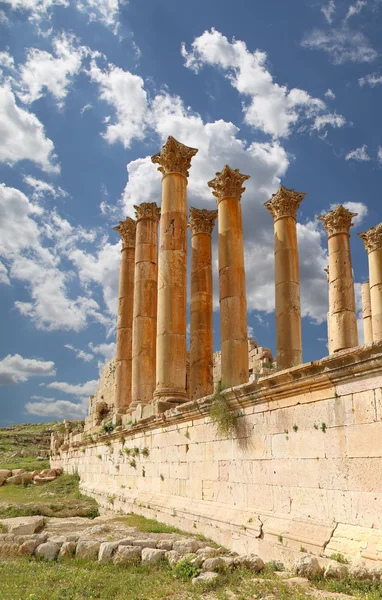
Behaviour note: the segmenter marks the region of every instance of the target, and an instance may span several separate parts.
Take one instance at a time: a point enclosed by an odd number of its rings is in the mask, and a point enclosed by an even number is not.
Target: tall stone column
[[[329,310],[327,313],[327,321],[328,341],[328,348],[329,354],[332,354],[333,352],[332,348],[333,342],[331,335],[331,314]],[[326,274],[327,282],[329,285],[329,264],[324,270]]]
[[[358,338],[354,286],[350,249],[350,228],[353,224],[352,220],[356,215],[340,205],[337,208],[317,218],[323,223],[328,235],[329,273],[329,301],[330,323],[330,333],[332,341],[332,353],[358,345]]]
[[[220,306],[221,369],[221,381],[224,388],[246,383],[249,377],[248,337],[247,332],[247,313],[242,217],[240,198],[245,189],[241,184],[250,177],[240,173],[238,169],[233,170],[227,164],[221,173],[216,173],[216,178],[207,184],[212,188],[218,204],[218,239]]]
[[[160,152],[152,157],[153,163],[160,165],[158,169],[163,175],[162,182],[162,196],[158,269],[158,301],[156,389],[153,397],[168,402],[183,402],[188,400],[186,390],[186,321],[187,299],[186,295],[187,243],[187,180],[192,157],[197,153],[196,149],[185,146],[170,136]]]
[[[362,301],[363,330],[364,332],[364,344],[369,344],[373,342],[372,314],[371,309],[370,281],[364,282],[361,287]]]
[[[158,258],[158,224],[160,217],[160,210],[156,203],[144,203],[135,207],[136,217],[136,238],[133,327],[132,350],[132,399],[131,408],[135,409],[138,404],[148,404],[152,402],[155,389],[156,377],[156,346],[157,312]]]
[[[370,289],[370,295],[372,319],[372,325],[373,341],[375,342],[382,339],[382,222],[376,226],[371,228],[367,231],[358,235],[364,242],[368,254]]]
[[[192,233],[191,243],[192,249],[191,278],[190,327],[190,396],[191,400],[205,397],[213,393],[213,302],[212,251],[212,231],[218,214],[218,210],[211,211],[204,209],[190,208],[190,216],[189,223]]]
[[[136,231],[136,224],[134,220],[128,217],[113,229],[118,231],[122,239],[118,305],[118,315],[116,349],[116,369],[115,374],[116,380],[115,403],[115,409],[117,413],[125,413],[131,402],[132,392],[132,331],[133,317],[134,283],[135,247]]]
[[[301,364],[302,360],[302,343],[301,320],[299,263],[296,221],[297,213],[299,207],[306,194],[296,192],[292,189],[288,189],[281,185],[279,189],[265,205],[274,219],[275,286],[276,336],[277,366],[282,369]]]

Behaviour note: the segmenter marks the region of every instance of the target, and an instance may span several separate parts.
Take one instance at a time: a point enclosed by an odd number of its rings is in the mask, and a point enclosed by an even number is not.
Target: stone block
[[[58,558],[60,559],[64,559],[71,558],[75,555],[76,549],[76,542],[72,541],[67,541],[62,544],[62,545],[59,552]]]
[[[149,548],[153,549],[157,548],[157,540],[154,540],[150,538],[146,539],[134,539],[133,544],[131,545],[136,546],[142,548]]]
[[[203,563],[202,567],[204,571],[221,571],[223,570],[225,566],[224,562],[221,557],[210,557],[212,558],[207,558]]]
[[[163,561],[165,557],[167,551],[163,549],[143,548],[141,556],[143,564],[155,565]]]
[[[141,548],[136,546],[123,546],[119,545],[114,555],[113,560],[114,564],[130,564],[135,563],[140,561],[141,557]]]
[[[196,540],[190,539],[189,540],[185,539],[183,540],[178,540],[174,542],[173,546],[173,550],[179,553],[179,554],[194,553],[199,549],[199,544]]]
[[[375,397],[374,390],[369,390],[353,394],[353,401],[354,423],[358,424],[375,422],[377,420],[376,409]]]
[[[321,574],[322,570],[318,561],[316,557],[309,555],[305,554],[298,558],[297,558],[294,564],[294,570],[297,575],[301,577],[305,577],[308,579],[312,579],[317,575]]]
[[[98,541],[82,540],[80,539],[77,544],[76,553],[76,557],[89,560],[97,559],[100,547],[100,542]]]
[[[246,554],[237,556],[234,560],[234,565],[237,567],[243,567],[247,569],[252,571],[257,572],[261,571],[264,567],[264,563],[261,558],[260,558],[255,554]]]
[[[210,583],[218,579],[219,575],[218,573],[214,572],[210,572],[206,571],[208,572],[203,572],[199,575],[196,577],[192,579],[192,585],[194,585]]]
[[[48,542],[44,543],[37,547],[36,552],[35,551],[36,556],[50,561],[55,560],[58,555],[60,548],[60,546],[52,542]]]
[[[346,579],[348,574],[348,570],[345,565],[335,561],[331,560],[327,565],[324,572],[324,577],[327,579],[331,579],[342,580]]]
[[[45,522],[44,517],[38,516],[34,516],[30,517],[19,517],[3,519],[0,519],[0,523],[4,526],[6,531],[11,534],[16,535],[30,535],[38,532],[42,530],[44,526]]]
[[[98,562],[102,564],[106,563],[111,561],[114,553],[117,549],[120,544],[121,543],[115,542],[104,542],[100,544],[100,545],[98,557]]]
[[[38,545],[38,541],[34,539],[30,539],[25,541],[20,545],[19,552],[21,556],[32,556],[34,553]]]

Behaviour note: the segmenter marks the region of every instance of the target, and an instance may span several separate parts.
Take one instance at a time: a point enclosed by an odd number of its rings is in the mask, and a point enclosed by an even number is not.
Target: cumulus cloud
[[[55,363],[51,361],[43,361],[39,359],[32,359],[24,358],[18,354],[12,355],[9,354],[0,361],[0,384],[14,384],[27,381],[30,378],[34,376],[47,377],[56,375]]]
[[[42,19],[50,19],[52,9],[56,6],[62,6],[66,7],[70,5],[68,0],[3,0],[3,3],[10,6],[14,10],[25,11],[28,13],[30,21],[38,21]]]
[[[185,66],[191,69],[196,73],[205,65],[217,67],[226,73],[226,77],[233,87],[241,94],[251,100],[243,106],[245,121],[251,126],[275,137],[287,137],[297,124],[301,125],[328,111],[323,100],[312,97],[307,91],[296,88],[290,89],[286,86],[275,82],[267,66],[268,57],[266,52],[258,50],[252,53],[248,49],[245,42],[237,40],[230,41],[213,27],[210,31],[206,31],[192,42],[191,50],[187,51],[184,43],[181,50],[185,60]],[[334,126],[341,126],[346,122],[343,117],[342,125],[338,119]],[[326,125],[332,125],[332,121],[327,119]]]
[[[116,349],[116,345],[113,341],[112,343],[105,343],[97,345],[95,345],[92,343],[89,344],[89,347],[94,354],[97,354],[103,356],[107,361],[115,356]]]
[[[362,88],[366,84],[372,87],[378,86],[376,85],[382,84],[382,76],[378,74],[374,73],[372,73],[360,78],[359,79],[359,84]]]
[[[21,160],[28,160],[32,161],[45,171],[58,172],[59,168],[55,159],[53,142],[46,137],[43,125],[35,115],[17,106],[15,96],[6,82],[0,89],[0,134],[1,138],[0,153],[0,161],[12,165]]]
[[[43,199],[47,195],[48,195],[55,199],[61,197],[65,197],[69,194],[59,186],[56,187],[42,180],[36,178],[32,176],[28,175],[23,178],[25,183],[33,190],[32,195],[32,199],[37,201]]]
[[[324,14],[325,18],[329,24],[331,24],[336,10],[336,8],[334,0],[330,0],[329,3],[321,8],[321,12]]]
[[[119,20],[119,12],[121,4],[127,4],[127,0],[79,0],[76,4],[78,10],[88,15],[89,19],[92,21],[99,21],[112,29],[115,34],[118,32]]]
[[[336,97],[333,91],[329,88],[325,93],[324,95],[329,99],[335,99]]]
[[[309,33],[302,41],[301,45],[307,49],[322,51],[328,53],[334,64],[338,65],[347,62],[354,62],[358,63],[374,61],[378,55],[371,45],[369,41],[363,33],[351,30],[348,26],[344,25],[340,28],[334,29],[327,31],[316,29]]]
[[[77,403],[66,400],[44,400],[37,402],[27,402],[25,405],[25,409],[28,414],[46,418],[50,417],[58,420],[65,419],[83,419],[87,413],[87,406],[83,403]]]
[[[367,152],[367,147],[368,146],[364,145],[363,146],[352,151],[351,151],[346,155],[345,160],[355,160],[361,162],[363,162],[371,160],[371,159]]]
[[[380,162],[382,162],[382,147],[378,147],[377,160]]]
[[[77,348],[70,344],[65,344],[64,347],[74,352],[76,357],[77,358],[82,360],[85,362],[90,362],[94,358],[93,354],[87,352],[83,350]]]
[[[48,384],[42,384],[46,387],[52,389],[56,389],[66,394],[71,395],[77,397],[89,396],[95,393],[97,388],[98,380],[92,380],[81,384],[72,384],[65,382],[59,382],[55,381]]]

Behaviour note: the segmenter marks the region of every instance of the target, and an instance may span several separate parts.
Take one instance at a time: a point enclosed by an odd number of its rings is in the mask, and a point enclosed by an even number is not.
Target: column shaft
[[[160,211],[155,203],[144,203],[135,208],[137,220],[136,235],[134,301],[133,335],[132,350],[132,401],[131,408],[134,409],[139,403],[148,404],[152,401],[156,382],[156,345],[157,311],[158,261],[158,223]]]
[[[212,242],[211,235],[215,220],[217,216],[217,211],[201,210],[190,208],[190,226],[192,230],[191,298],[190,307],[190,399],[202,398],[213,393],[213,296],[212,257]]]
[[[364,344],[369,344],[373,342],[372,314],[371,309],[370,284],[368,280],[367,282],[363,283],[361,287],[362,297],[362,310],[363,320],[364,340]]]
[[[373,341],[378,341],[382,339],[382,249],[378,248],[368,254],[370,286],[370,296],[372,319],[372,323]]]

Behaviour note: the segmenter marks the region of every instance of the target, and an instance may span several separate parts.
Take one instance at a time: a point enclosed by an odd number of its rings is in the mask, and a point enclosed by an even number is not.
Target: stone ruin
[[[349,242],[354,215],[342,205],[319,217],[327,231],[329,264],[327,271],[329,291],[328,334],[329,357],[303,365],[302,352],[299,264],[296,216],[305,195],[282,187],[264,204],[274,219],[275,268],[276,358],[248,335],[241,201],[247,176],[227,165],[208,185],[217,201],[217,211],[187,207],[187,183],[191,160],[198,151],[170,138],[153,160],[162,174],[162,206],[145,202],[135,207],[136,221],[128,217],[115,228],[122,238],[116,356],[105,365],[96,394],[91,397],[83,432],[73,431],[67,421],[64,435],[53,435],[51,466],[80,472],[82,491],[96,498],[104,510],[111,509],[107,499],[113,494],[113,509],[136,512],[207,536],[237,552],[256,551],[267,560],[291,560],[302,546],[317,556],[338,553],[371,561],[382,561],[382,224],[360,234],[368,253],[370,280],[362,285],[364,346],[358,346],[355,294]],[[220,326],[220,351],[213,354],[213,307],[212,232],[216,221],[218,226]],[[223,436],[209,412],[217,397],[222,399],[235,424],[235,432]],[[191,229],[190,351],[186,346],[187,227]]]

